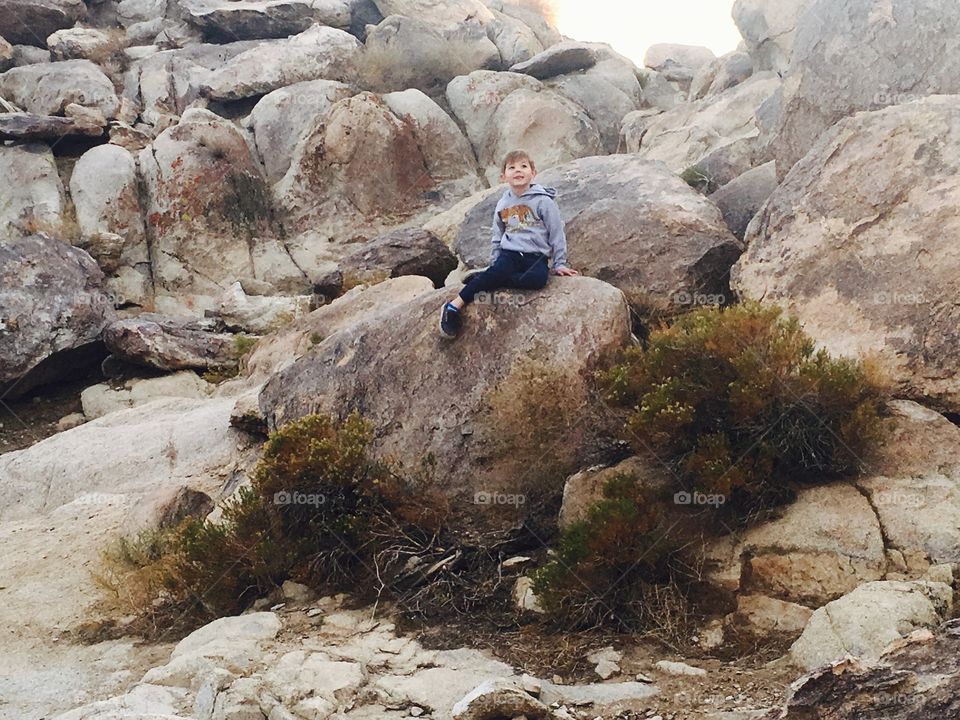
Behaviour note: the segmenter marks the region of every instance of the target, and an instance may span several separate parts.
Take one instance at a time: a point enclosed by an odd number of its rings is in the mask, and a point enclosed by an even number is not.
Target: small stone
[[[523,674],[521,678],[521,687],[527,692],[535,697],[539,697],[542,687],[541,680],[528,674]]]
[[[72,413],[65,416],[58,421],[57,426],[58,432],[62,432],[73,428],[85,423],[87,419],[83,413]]]
[[[601,660],[596,666],[594,670],[600,678],[606,680],[620,672],[620,665],[610,660]]]
[[[418,706],[412,706],[409,710],[409,714],[412,716],[417,717],[421,716],[424,712],[424,710]]]
[[[319,608],[312,608],[306,611],[307,617],[312,618],[324,614],[324,610]]]
[[[516,556],[506,560],[501,563],[501,568],[506,569],[511,568],[525,564],[531,561],[531,558],[526,556]]]
[[[637,673],[635,679],[640,682],[649,683],[654,683],[653,679],[646,675],[642,673]]]
[[[287,580],[281,585],[281,592],[284,599],[291,602],[310,602],[315,596],[314,590],[305,585]]]
[[[520,576],[517,580],[514,586],[512,595],[516,608],[522,612],[542,614],[545,612],[540,603],[539,599],[533,590],[533,582],[531,578],[524,576]]]
[[[273,605],[269,608],[271,612],[272,611],[276,611],[284,607],[285,607],[286,603],[279,603],[274,605]]]
[[[681,676],[707,676],[707,671],[681,662],[675,662],[662,660],[654,664],[657,670],[666,674]]]
[[[952,565],[948,563],[931,565],[924,575],[924,579],[935,582],[940,582],[952,586],[954,579]]]

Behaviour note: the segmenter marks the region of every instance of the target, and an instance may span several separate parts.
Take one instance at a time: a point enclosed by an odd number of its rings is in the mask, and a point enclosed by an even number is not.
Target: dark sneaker
[[[441,314],[439,329],[441,336],[448,339],[452,339],[456,338],[462,326],[462,318],[460,313],[451,303],[447,303],[443,308]]]

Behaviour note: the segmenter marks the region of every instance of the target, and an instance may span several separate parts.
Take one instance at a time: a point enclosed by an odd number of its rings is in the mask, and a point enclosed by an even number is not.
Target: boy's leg
[[[512,277],[518,273],[518,267],[514,259],[514,254],[509,251],[501,251],[496,261],[487,270],[472,277],[458,295],[466,305],[473,302],[477,293],[487,291],[491,291],[506,286],[505,283]]]
[[[541,256],[537,259],[525,257],[519,262],[517,271],[508,278],[505,287],[534,290],[541,289],[546,286],[549,276],[548,262],[546,256]]]

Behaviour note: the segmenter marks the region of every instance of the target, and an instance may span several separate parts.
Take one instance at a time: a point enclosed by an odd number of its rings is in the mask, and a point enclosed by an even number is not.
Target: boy
[[[443,338],[454,339],[462,326],[462,310],[474,300],[477,293],[501,288],[540,289],[546,285],[548,278],[548,258],[552,258],[555,275],[577,276],[578,272],[566,266],[566,241],[563,222],[555,200],[556,190],[532,183],[537,173],[534,162],[527,152],[515,149],[504,158],[500,180],[510,185],[496,206],[493,220],[491,264],[488,269],[469,278],[457,297],[445,305],[441,312],[440,333]]]

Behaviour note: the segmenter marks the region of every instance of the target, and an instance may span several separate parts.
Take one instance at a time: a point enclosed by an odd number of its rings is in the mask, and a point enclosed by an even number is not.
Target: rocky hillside
[[[951,0],[736,0],[731,10],[744,42],[727,56],[688,46],[654,45],[641,69],[606,45],[564,38],[535,3],[500,0],[0,0],[0,434],[0,619],[0,717],[20,720],[432,718],[947,718],[958,713],[954,577],[960,566],[960,254],[954,238],[960,230],[960,6]],[[560,524],[595,501],[604,482],[626,468],[652,478],[663,470],[613,440],[611,413],[590,379],[662,321],[701,307],[747,302],[781,306],[835,357],[870,358],[890,381],[890,437],[855,477],[804,489],[776,518],[712,540],[703,551],[702,591],[717,602],[686,648],[647,656],[643,639],[619,638],[577,658],[587,677],[539,666],[532,677],[502,647],[433,649],[396,629],[380,605],[359,610],[292,584],[241,616],[216,621],[174,644],[84,632],[129,621],[108,589],[100,552],[118,538],[194,516],[218,518],[219,504],[247,485],[267,434],[317,411],[341,420],[357,409],[374,427],[370,451],[415,470],[430,461],[429,488],[449,502],[458,541],[491,549],[563,502]],[[463,335],[450,345],[435,336],[439,308],[486,259],[502,155],[519,146],[536,158],[540,182],[557,188],[577,277],[552,278],[545,290],[474,306]],[[552,440],[534,462],[506,451],[491,414],[503,397],[524,396],[528,360],[564,373],[547,387],[538,421]],[[524,564],[545,559],[509,558],[498,569],[525,624],[540,613]],[[774,665],[737,665],[757,646],[787,650]],[[568,479],[543,487],[536,469],[555,461]],[[84,385],[74,408],[46,402],[77,383]],[[750,691],[739,674],[755,672],[771,692]],[[500,505],[488,499],[518,495],[531,502]]]

